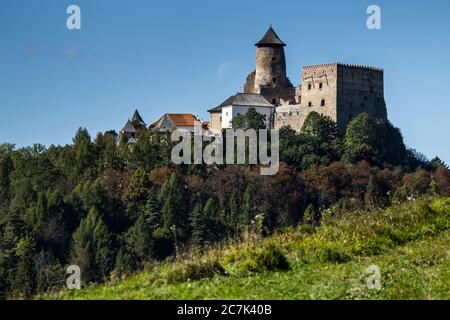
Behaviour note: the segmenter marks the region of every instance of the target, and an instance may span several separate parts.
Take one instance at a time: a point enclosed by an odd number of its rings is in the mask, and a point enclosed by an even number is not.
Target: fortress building
[[[373,67],[335,63],[307,66],[303,66],[301,74],[301,82],[297,87],[293,86],[286,74],[286,63],[284,51],[285,44],[270,26],[266,33],[260,41],[256,43],[256,66],[254,71],[249,74],[244,85],[244,95],[252,95],[252,100],[263,101],[255,96],[259,95],[276,108],[272,119],[267,119],[270,127],[279,128],[283,126],[290,126],[295,130],[299,131],[309,113],[314,111],[323,115],[328,116],[336,122],[341,133],[345,131],[347,125],[351,119],[361,113],[366,113],[375,118],[388,119],[384,97],[384,89],[383,70]],[[229,126],[224,119],[230,118],[223,112],[229,112],[224,103],[217,107],[209,110],[211,117],[211,130],[216,133]],[[264,114],[266,109],[259,108],[255,103],[255,109]]]

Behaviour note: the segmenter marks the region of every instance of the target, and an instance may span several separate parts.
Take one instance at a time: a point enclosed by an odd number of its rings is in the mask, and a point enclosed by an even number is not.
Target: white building
[[[231,120],[239,114],[244,115],[249,108],[254,108],[259,113],[265,115],[265,120],[266,128],[273,128],[274,120],[275,106],[268,102],[262,95],[250,93],[238,93],[230,97],[218,106],[207,111],[211,114],[210,130],[216,134],[221,133],[222,129],[232,128]]]

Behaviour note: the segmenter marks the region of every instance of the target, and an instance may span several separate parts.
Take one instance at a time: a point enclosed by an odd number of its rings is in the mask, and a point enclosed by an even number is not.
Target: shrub
[[[225,275],[226,273],[225,269],[222,266],[217,260],[205,260],[207,261],[193,262],[187,262],[177,265],[169,270],[166,275],[167,282],[172,284],[205,279],[211,279],[217,274],[221,275]]]
[[[257,249],[250,251],[248,257],[243,261],[242,265],[242,269],[249,272],[254,273],[259,273],[267,271],[286,271],[290,269],[289,263],[285,255],[273,244],[269,244],[261,249]]]
[[[351,258],[350,255],[340,248],[336,246],[328,245],[324,246],[317,247],[316,254],[317,259],[321,262],[342,263],[348,262]]]

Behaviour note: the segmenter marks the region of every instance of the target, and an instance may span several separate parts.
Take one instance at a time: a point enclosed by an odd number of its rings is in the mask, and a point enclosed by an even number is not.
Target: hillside
[[[395,205],[383,210],[357,211],[334,217],[324,216],[320,227],[303,224],[294,229],[286,229],[264,239],[254,236],[237,243],[232,243],[200,253],[193,253],[187,258],[155,264],[145,271],[121,281],[116,280],[102,285],[93,285],[78,291],[65,291],[38,297],[46,299],[263,299],[450,299],[450,251],[450,198],[434,198]],[[366,282],[369,275],[366,270],[371,264],[381,267],[381,290],[367,289]]]

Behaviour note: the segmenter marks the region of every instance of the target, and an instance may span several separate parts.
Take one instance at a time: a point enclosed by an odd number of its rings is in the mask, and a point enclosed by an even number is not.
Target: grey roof
[[[223,107],[230,106],[238,106],[261,107],[271,107],[275,108],[275,106],[268,102],[263,96],[259,94],[247,93],[238,93],[230,97],[218,106],[207,111],[212,113],[221,111]]]
[[[135,111],[132,117],[131,122],[134,123],[142,124],[142,125],[146,126],[145,122],[144,121],[140,115],[138,111],[139,110],[135,110]]]
[[[134,126],[130,120],[129,118],[126,124],[122,130],[122,132],[133,133],[137,132],[136,128]]]
[[[257,47],[272,46],[286,46],[286,45],[278,36],[273,29],[271,25],[266,33],[260,41],[255,44]]]

